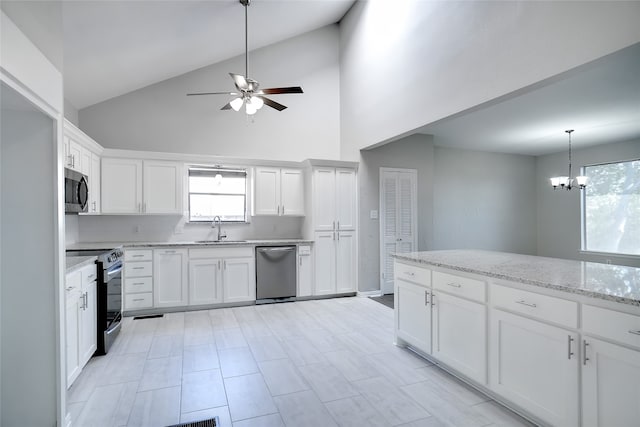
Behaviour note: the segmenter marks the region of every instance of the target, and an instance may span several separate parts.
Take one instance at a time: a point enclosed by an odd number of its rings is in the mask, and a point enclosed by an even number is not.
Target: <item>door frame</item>
[[[412,199],[412,221],[413,235],[412,246],[414,250],[417,250],[418,233],[417,222],[417,213],[418,173],[417,169],[389,167],[379,167],[379,241],[379,286],[380,292],[383,296],[385,293],[385,281],[383,268],[385,260],[384,243],[384,225],[386,218],[384,213],[383,198],[383,180],[385,173],[409,173],[415,177],[415,196],[413,201]],[[394,292],[393,287],[390,293]]]

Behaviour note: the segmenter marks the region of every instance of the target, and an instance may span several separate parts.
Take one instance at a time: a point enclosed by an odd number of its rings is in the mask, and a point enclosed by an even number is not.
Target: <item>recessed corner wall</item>
[[[222,95],[187,97],[189,92],[230,91],[236,90],[228,72],[244,74],[244,55],[179,76],[80,110],[79,119],[81,129],[106,148],[198,154],[257,159],[301,161],[307,158],[340,159],[339,125],[339,31],[337,25],[331,25],[249,53],[249,75],[260,82],[261,87],[302,86],[305,94],[273,95],[272,99],[289,107],[281,112],[265,106],[251,119],[241,112],[219,110],[233,97]]]
[[[340,24],[341,66],[340,78],[341,96],[341,127],[342,159],[357,160],[359,150],[392,138],[566,71],[640,41],[640,2],[585,1],[559,2],[510,1],[506,2],[432,1],[371,1],[356,3]]]

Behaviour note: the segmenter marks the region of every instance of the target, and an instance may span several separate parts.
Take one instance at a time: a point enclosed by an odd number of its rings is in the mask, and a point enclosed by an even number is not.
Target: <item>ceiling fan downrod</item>
[[[239,0],[240,3],[244,6],[245,14],[245,78],[248,78],[248,6],[250,5],[251,1],[252,0]]]

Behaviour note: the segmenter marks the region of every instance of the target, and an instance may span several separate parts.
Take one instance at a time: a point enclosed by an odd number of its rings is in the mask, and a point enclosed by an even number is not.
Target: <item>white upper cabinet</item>
[[[67,120],[64,120],[64,167],[77,171],[87,176],[89,189],[89,193],[88,210],[86,214],[100,214],[100,191],[101,175],[100,158],[103,148],[96,142]]]
[[[356,226],[357,207],[356,202],[356,175],[355,171],[351,169],[336,168],[336,186],[335,190],[336,200],[336,230],[354,230]]]
[[[254,180],[253,215],[294,216],[304,216],[304,176],[302,170],[296,169],[287,169],[263,167],[256,167],[255,170]]]
[[[109,214],[138,213],[142,213],[142,161],[134,159],[102,158],[102,212]]]
[[[319,167],[313,169],[313,227],[315,231],[325,231],[356,230],[356,186],[356,170],[344,168]]]
[[[149,161],[145,160],[143,163],[143,204],[142,209],[143,213],[182,214],[182,168],[180,164],[176,162],[164,161]]]
[[[137,213],[158,214],[182,214],[182,167],[180,163],[167,161],[144,161],[136,159],[108,158],[102,158],[102,212],[112,214],[133,214]]]

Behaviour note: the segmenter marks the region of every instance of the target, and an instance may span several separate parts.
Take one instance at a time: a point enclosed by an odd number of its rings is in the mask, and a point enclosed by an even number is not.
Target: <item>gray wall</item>
[[[65,98],[64,101],[64,117],[76,126],[80,125],[79,124],[79,113],[77,109]]]
[[[249,56],[249,74],[265,87],[301,85],[306,93],[290,95],[273,95],[273,99],[288,106],[286,110],[280,112],[265,106],[249,121],[244,113],[220,110],[232,97],[222,95],[187,97],[185,93],[234,90],[233,82],[228,73],[233,72],[244,74],[244,56],[212,65],[150,86],[80,110],[79,114],[80,128],[106,148],[216,155],[228,157],[299,161],[309,158],[338,159],[340,154],[339,127],[339,33],[337,25],[333,25],[251,52]]]
[[[57,194],[54,190],[55,162],[54,148],[55,128],[53,120],[46,115],[20,108],[10,110],[3,108],[0,117],[0,174],[0,233],[2,237],[0,241],[0,294],[1,401],[1,426],[54,426],[57,418],[56,375],[58,327],[55,292],[56,235],[55,220]],[[16,191],[16,177],[20,177],[20,184],[29,191]],[[8,90],[2,85],[2,98],[7,98]],[[26,164],[30,169],[25,173]]]
[[[537,240],[537,254],[543,256],[600,262],[605,262],[609,259],[613,263],[640,267],[640,259],[629,257],[581,253],[581,221],[580,190],[575,189],[570,191],[552,190],[548,179],[561,173],[565,174],[568,167],[568,152],[558,153],[537,157],[536,185],[537,189],[537,219],[538,223]],[[573,150],[572,161],[575,176],[579,172],[579,166],[640,158],[640,140],[626,142],[601,145],[583,149]]]
[[[535,157],[529,156],[493,153],[436,147],[435,152],[434,207],[434,249],[459,249],[468,248],[494,250],[536,255],[536,214]]]
[[[433,225],[432,221],[433,213],[433,174],[434,150],[431,136],[416,134],[375,149],[361,151],[360,165],[358,173],[360,202],[359,207],[359,291],[379,290],[380,282],[380,224],[378,219],[374,220],[370,219],[369,214],[371,210],[379,210],[379,167],[388,167],[417,169],[418,173],[417,185],[418,199],[418,250],[430,250],[433,238]]]
[[[341,94],[341,156],[343,160],[357,160],[361,149],[412,131],[422,126],[530,85],[640,41],[640,29],[637,18],[640,13],[640,2],[581,1],[571,2],[534,2],[530,1],[484,2],[412,1],[403,2],[377,1],[359,1],[354,5],[340,24],[341,64],[340,76]]]

